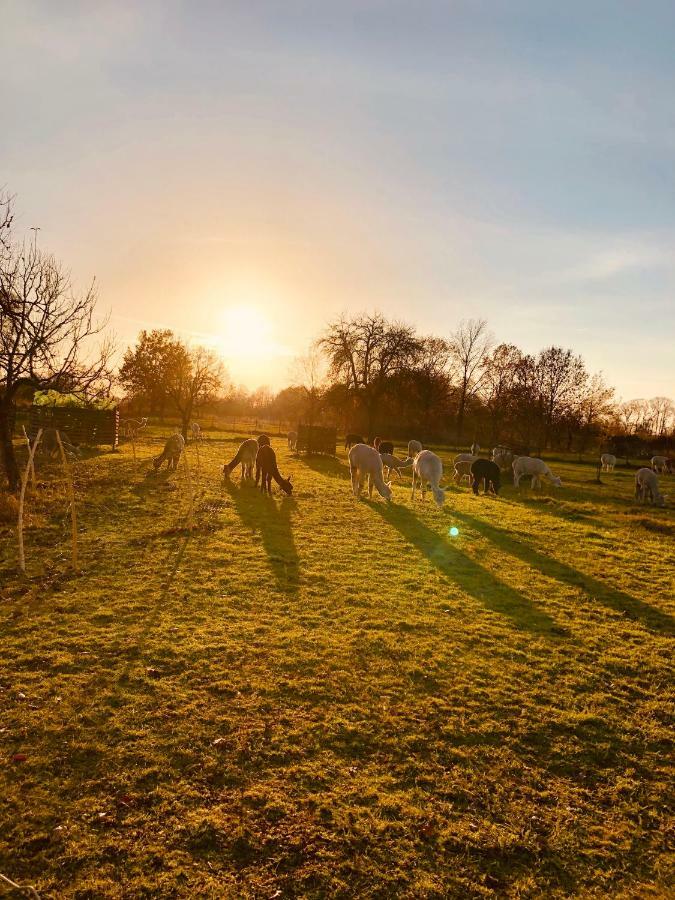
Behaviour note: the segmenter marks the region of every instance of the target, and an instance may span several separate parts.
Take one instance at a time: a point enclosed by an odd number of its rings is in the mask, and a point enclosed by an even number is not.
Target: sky
[[[327,321],[340,314],[376,310],[414,325],[423,333],[449,335],[462,318],[485,316],[498,340],[512,342],[531,353],[551,344],[574,348],[626,398],[675,394],[675,4],[670,1],[476,0],[338,0],[215,2],[41,2],[1,0],[0,182],[15,195],[19,228],[40,227],[39,242],[67,263],[78,286],[96,276],[100,304],[123,347],[143,328],[170,327],[191,343],[207,343],[223,355],[234,382],[280,388]]]

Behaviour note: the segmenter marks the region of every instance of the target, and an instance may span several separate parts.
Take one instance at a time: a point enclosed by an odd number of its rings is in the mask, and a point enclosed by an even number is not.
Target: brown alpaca
[[[291,478],[285,479],[280,475],[277,464],[275,452],[270,445],[264,445],[257,451],[256,462],[256,469],[255,480],[257,485],[262,474],[262,479],[261,488],[262,492],[267,492],[271,494],[271,484],[273,478],[286,494],[290,495],[292,492]]]

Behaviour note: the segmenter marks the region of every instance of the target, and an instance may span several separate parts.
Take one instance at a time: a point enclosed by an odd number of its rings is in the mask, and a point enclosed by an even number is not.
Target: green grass
[[[187,505],[183,473],[156,479],[144,477],[157,446],[146,439],[134,464],[129,447],[77,463],[81,573],[69,571],[69,518],[57,468],[39,470],[27,535],[28,577],[17,575],[15,534],[9,524],[0,524],[0,740],[0,872],[53,898],[222,897],[316,897],[663,896],[672,884],[667,842],[670,814],[675,515],[672,511],[634,505],[630,470],[603,475],[599,486],[591,465],[555,464],[565,487],[539,495],[507,485],[497,500],[450,486],[444,510],[409,498],[409,477],[394,487],[394,503],[358,501],[351,495],[345,459],[297,458],[275,437],[281,471],[294,475],[294,497],[264,497],[238,479],[223,484],[218,468],[242,437],[219,434],[201,445],[201,489],[192,532],[183,527]]]

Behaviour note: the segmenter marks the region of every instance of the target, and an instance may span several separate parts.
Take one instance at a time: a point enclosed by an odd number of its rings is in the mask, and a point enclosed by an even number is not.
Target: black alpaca
[[[379,445],[377,449],[381,454],[386,453],[391,455],[395,455],[393,442],[387,441],[380,441]]]
[[[256,469],[255,480],[257,485],[262,474],[261,491],[271,493],[271,484],[273,478],[286,494],[290,495],[292,492],[292,487],[291,478],[285,479],[280,475],[277,464],[276,454],[270,445],[264,445],[259,448],[256,458]]]
[[[270,438],[265,434],[260,434],[257,439],[257,444],[258,442],[259,447],[270,445]]]
[[[484,492],[488,494],[488,485],[493,494],[498,494],[501,484],[501,475],[499,467],[494,461],[483,458],[474,461],[471,466],[472,483],[472,487],[474,494],[478,495],[480,482],[484,481]]]
[[[364,443],[363,437],[361,435],[354,433],[348,433],[345,438],[345,450],[349,450],[353,446],[360,443]]]

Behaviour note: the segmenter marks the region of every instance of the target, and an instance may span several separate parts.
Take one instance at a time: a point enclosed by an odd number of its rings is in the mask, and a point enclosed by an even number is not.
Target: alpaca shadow
[[[158,471],[151,468],[145,475],[142,481],[138,482],[131,488],[132,492],[141,495],[168,490],[177,490],[179,486],[172,482],[172,477],[179,475],[176,471],[164,468]]]
[[[540,609],[525,596],[497,578],[489,571],[449,542],[448,538],[423,524],[410,509],[404,506],[372,503],[371,508],[377,512],[436,567],[446,579],[454,582],[469,595],[480,601],[487,609],[510,618],[517,627],[537,634],[564,636],[564,632],[549,615]]]
[[[348,462],[347,464],[337,457],[322,455],[304,455],[299,458],[309,469],[330,478],[337,478],[350,480],[350,472]]]
[[[631,618],[639,620],[648,628],[668,634],[673,634],[675,623],[671,617],[641,600],[536,550],[529,545],[521,542],[506,531],[469,515],[453,509],[453,516],[471,527],[491,541],[503,551],[518,558],[547,576],[570,585],[584,588],[591,597],[606,606]]]
[[[246,481],[241,484],[228,480],[224,480],[224,490],[228,493],[243,524],[255,534],[259,533],[279,590],[289,593],[297,593],[299,589],[299,559],[293,538],[292,515],[297,508],[297,503],[291,496],[283,495],[278,500],[276,495],[271,496],[261,493],[252,481]]]
[[[518,502],[529,509],[571,522],[592,524],[596,527],[606,527],[607,523],[596,516],[581,509],[577,509],[566,507],[562,505],[552,497],[545,496],[539,497],[528,497],[518,498],[517,495],[510,499],[514,502]]]

